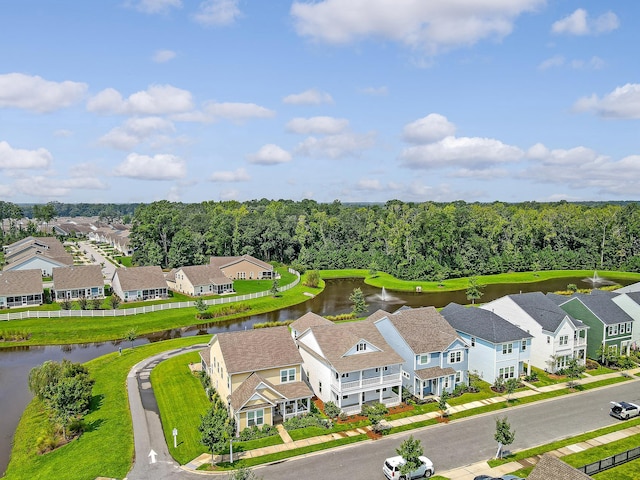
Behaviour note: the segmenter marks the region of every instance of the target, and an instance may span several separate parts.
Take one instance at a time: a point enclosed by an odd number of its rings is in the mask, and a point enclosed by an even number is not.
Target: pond
[[[337,279],[327,281],[325,290],[319,295],[303,303],[277,311],[226,322],[217,322],[204,325],[169,330],[144,336],[135,341],[134,345],[181,337],[247,329],[258,323],[275,321],[294,320],[311,311],[323,316],[350,312],[351,306],[348,298],[354,288],[361,288],[368,303],[367,315],[379,309],[392,312],[404,304],[413,307],[428,306],[443,307],[452,302],[468,304],[465,291],[423,293],[387,291],[383,297],[382,290],[365,284],[362,279]],[[106,343],[39,347],[24,347],[0,350],[0,406],[0,472],[4,472],[8,463],[13,435],[21,414],[32,397],[27,387],[27,377],[30,369],[48,360],[61,361],[64,357],[75,362],[84,362],[118,350],[119,342]],[[512,284],[490,285],[483,289],[484,293],[481,301],[486,302],[509,294],[534,291],[548,292],[562,290],[570,283],[587,286],[582,278],[564,278],[526,284]]]

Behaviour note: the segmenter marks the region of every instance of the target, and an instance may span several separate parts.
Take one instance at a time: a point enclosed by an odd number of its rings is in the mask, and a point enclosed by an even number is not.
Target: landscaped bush
[[[253,325],[253,329],[266,328],[281,326],[287,326],[294,322],[292,321],[294,320],[288,320],[284,321],[277,321],[267,322],[257,323]]]
[[[293,417],[283,422],[283,425],[286,430],[292,430],[309,427],[320,427],[328,429],[332,428],[333,424],[330,419],[323,418],[316,414],[308,414],[294,417]]]
[[[256,425],[251,426],[253,427],[248,427],[241,431],[239,435],[239,441],[245,441],[254,440],[271,436],[278,434],[276,426],[267,425],[263,425],[261,428]]]
[[[388,408],[383,404],[378,402],[373,404],[366,404],[362,406],[362,414],[366,416],[373,426],[379,423],[382,419],[388,412]]]
[[[635,362],[630,358],[631,357],[621,356],[617,363],[619,368],[624,370],[628,369],[633,368],[636,366]]]
[[[252,308],[248,305],[244,304],[230,304],[222,307],[213,312],[198,313],[195,318],[202,319],[209,319],[241,313],[243,313],[250,310]]]
[[[377,434],[384,435],[388,434],[391,428],[391,425],[385,422],[379,422],[373,425],[372,426],[372,431]]]
[[[340,407],[339,407],[334,403],[335,402],[329,401],[324,404],[324,411],[326,415],[330,418],[334,419],[336,418],[340,415],[341,411]]]
[[[349,320],[357,318],[355,314],[351,313],[346,313],[337,315],[333,316],[331,315],[324,317],[328,320],[333,321],[342,321]]]
[[[533,371],[532,371],[530,375],[526,375],[524,378],[524,381],[529,382],[535,382],[539,381],[539,377],[537,372]]]
[[[17,341],[28,340],[31,335],[27,330],[8,330],[6,331],[0,331],[0,341]]]
[[[585,365],[587,370],[591,370],[599,368],[600,366],[598,362],[591,359],[586,359],[586,361]]]

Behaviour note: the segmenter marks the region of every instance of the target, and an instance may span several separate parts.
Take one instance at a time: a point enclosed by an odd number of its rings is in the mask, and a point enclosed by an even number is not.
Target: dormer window
[[[365,342],[361,342],[357,344],[356,349],[357,352],[361,352],[366,351],[366,344]]]

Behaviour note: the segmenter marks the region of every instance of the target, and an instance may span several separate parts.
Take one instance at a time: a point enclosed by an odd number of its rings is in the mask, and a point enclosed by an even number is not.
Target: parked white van
[[[435,471],[433,464],[427,457],[421,456],[419,458],[421,462],[421,466],[412,472],[409,477],[402,476],[400,473],[400,468],[405,462],[401,456],[394,456],[386,459],[383,465],[383,474],[390,480],[399,480],[406,479],[406,480],[425,477],[427,478],[432,476]]]

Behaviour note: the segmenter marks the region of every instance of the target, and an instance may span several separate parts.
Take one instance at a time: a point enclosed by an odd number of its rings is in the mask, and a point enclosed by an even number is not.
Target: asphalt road
[[[402,441],[410,435],[421,440],[424,447],[425,455],[435,463],[436,473],[467,465],[492,458],[495,454],[497,446],[493,438],[495,431],[495,419],[506,412],[498,412],[474,417],[387,437],[376,441],[360,443],[327,452],[323,452],[293,459],[273,465],[257,469],[256,474],[266,480],[309,480],[333,478],[368,479],[382,478],[382,463],[386,457],[395,455],[395,450]],[[615,400],[631,401],[636,403],[640,401],[640,385],[637,380],[609,387],[512,408],[506,413],[512,426],[516,431],[515,443],[507,448],[514,450],[528,448],[576,435],[619,422],[608,414],[610,401]]]

